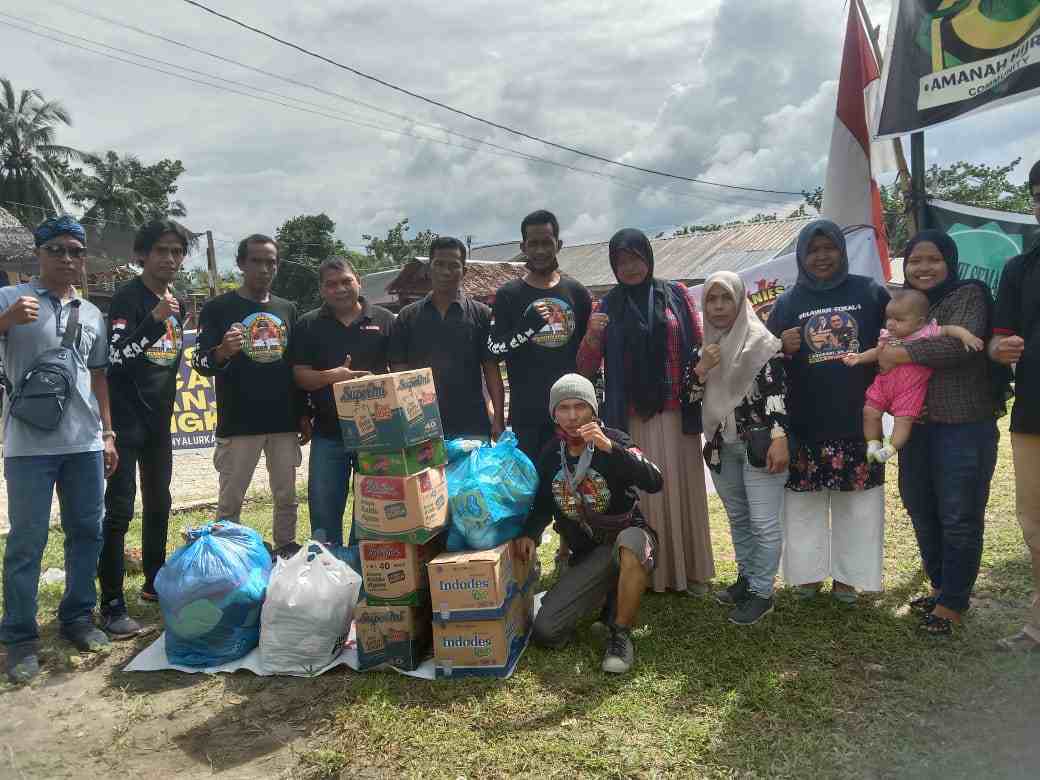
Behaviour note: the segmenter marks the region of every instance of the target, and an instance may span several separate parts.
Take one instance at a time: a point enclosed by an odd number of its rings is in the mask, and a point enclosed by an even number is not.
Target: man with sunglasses
[[[170,285],[196,239],[185,227],[170,219],[150,221],[136,233],[133,248],[135,258],[143,273],[119,289],[113,297],[110,313],[109,370],[112,415],[120,465],[109,480],[105,495],[104,544],[98,566],[101,627],[114,639],[127,639],[141,632],[141,626],[129,616],[124,595],[124,539],[133,516],[139,470],[142,499],[142,559],[144,578],[141,600],[157,601],[153,580],[165,561],[168,524],[172,500],[170,490],[173,461],[171,422],[182,353],[183,316],[187,306],[175,297]]]
[[[110,416],[107,378],[108,346],[102,312],[81,297],[73,285],[82,278],[86,238],[83,227],[69,216],[48,219],[33,232],[41,275],[27,283],[0,289],[0,329],[4,362],[16,398],[26,373],[42,354],[61,346],[70,317],[79,316],[71,351],[76,368],[74,385],[56,429],[40,428],[6,410],[4,458],[10,528],[4,555],[3,584],[3,616],[0,622],[0,640],[7,648],[7,674],[13,683],[26,683],[39,673],[37,599],[42,558],[48,537],[51,503],[56,487],[60,498],[65,552],[65,590],[58,612],[61,636],[84,652],[96,652],[110,641],[92,622],[96,596],[94,577],[101,548],[104,480],[116,470],[118,459]]]

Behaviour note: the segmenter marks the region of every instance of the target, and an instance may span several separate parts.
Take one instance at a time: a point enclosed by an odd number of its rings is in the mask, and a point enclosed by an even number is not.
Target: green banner
[[[929,224],[949,234],[957,244],[960,258],[959,270],[961,279],[977,278],[985,281],[996,296],[1002,270],[1008,260],[1024,251],[1040,238],[1040,227],[1033,216],[966,206],[946,201],[931,200],[927,203]]]

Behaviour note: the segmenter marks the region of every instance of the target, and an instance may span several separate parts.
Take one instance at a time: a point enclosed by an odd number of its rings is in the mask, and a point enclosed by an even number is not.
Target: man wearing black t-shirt
[[[145,579],[140,598],[155,601],[154,577],[165,561],[169,514],[171,507],[172,450],[171,421],[182,351],[183,305],[169,288],[195,238],[186,228],[172,220],[156,220],[140,228],[132,248],[143,273],[117,291],[110,307],[109,382],[111,414],[120,463],[106,485],[102,551],[98,565],[101,627],[114,638],[129,638],[142,629],[128,614],[124,596],[124,540],[134,513],[138,470],[140,474],[142,501],[142,561]]]
[[[343,545],[343,518],[355,454],[345,450],[332,389],[334,383],[350,380],[371,373],[386,373],[388,366],[388,346],[394,315],[386,309],[371,304],[360,296],[360,283],[354,267],[344,258],[334,257],[323,262],[319,268],[319,289],[323,305],[300,318],[292,345],[291,361],[297,386],[308,392],[314,415],[313,435],[310,446],[308,497],[311,537],[333,545]],[[355,536],[352,528],[351,544]]]
[[[576,372],[576,355],[587,328],[592,306],[591,295],[579,282],[560,274],[557,255],[561,245],[558,220],[550,211],[540,210],[527,215],[521,223],[522,250],[527,260],[527,271],[523,279],[509,281],[497,291],[493,307],[492,332],[488,342],[488,351],[506,361],[510,386],[510,404],[509,421],[522,451],[536,464],[542,448],[555,437],[554,426],[545,414],[550,388],[563,375]]]
[[[1011,420],[1011,431],[1016,483],[1017,514],[1032,561],[1035,591],[1031,612],[1022,631],[999,642],[1000,648],[1014,652],[1040,652],[1040,482],[1037,478],[1040,473],[1040,240],[1036,240],[1031,250],[1008,261],[1002,275],[994,315],[994,335],[988,348],[991,358],[1004,365],[1015,365],[1015,399]],[[1036,218],[1040,223],[1040,161],[1032,168],[1028,179]]]
[[[496,438],[504,429],[504,389],[497,359],[487,351],[487,345],[491,322],[491,308],[461,292],[461,283],[466,271],[466,247],[455,237],[438,237],[432,241],[429,252],[432,292],[422,299],[403,308],[395,321],[390,342],[390,362],[394,371],[430,367],[433,373],[445,438]],[[493,420],[489,418],[483,392],[485,382],[494,408]]]
[[[303,393],[295,386],[287,351],[296,327],[297,310],[294,303],[270,294],[279,263],[278,244],[268,236],[253,234],[239,244],[236,260],[244,276],[241,288],[208,301],[200,313],[198,339],[192,366],[201,374],[215,377],[218,418],[214,463],[219,475],[218,517],[239,518],[242,503],[262,451],[265,457],[274,504],[273,538],[276,554],[294,553],[297,515],[296,470],[302,460],[301,445],[310,441],[311,425]]]

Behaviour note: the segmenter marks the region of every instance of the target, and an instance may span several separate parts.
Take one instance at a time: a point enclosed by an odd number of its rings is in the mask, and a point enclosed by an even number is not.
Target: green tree
[[[106,225],[138,226],[151,219],[169,216],[186,217],[187,211],[182,201],[173,198],[177,191],[177,179],[185,171],[181,161],[164,159],[153,165],[146,165],[133,155],[120,156],[114,151],[108,151],[104,156],[86,155],[83,160],[89,170],[77,168],[67,170],[63,177],[71,201],[85,209],[83,219],[98,226],[98,230],[103,232]]]
[[[318,277],[318,268],[323,261],[334,256],[346,257],[361,275],[365,272],[359,267],[366,259],[364,255],[351,251],[334,235],[335,223],[325,213],[315,215],[301,215],[286,221],[275,234],[281,249],[281,264],[273,288],[274,293],[294,301],[304,311],[312,309],[320,304]]]
[[[71,116],[59,101],[46,100],[40,90],[23,90],[18,94],[9,79],[0,77],[0,188],[0,200],[4,208],[11,212],[27,227],[32,228],[44,218],[64,211],[61,175],[62,165],[83,156],[77,150],[55,143],[58,127],[71,125]]]
[[[403,266],[418,256],[427,256],[431,242],[438,236],[427,229],[410,238],[406,234],[412,229],[406,217],[388,231],[385,238],[364,234],[363,239],[367,242],[365,270],[363,273]]]

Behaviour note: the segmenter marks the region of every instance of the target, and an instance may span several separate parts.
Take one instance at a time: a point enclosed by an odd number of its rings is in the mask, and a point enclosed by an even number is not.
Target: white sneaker
[[[607,673],[616,674],[624,674],[630,670],[634,662],[634,648],[632,643],[629,629],[612,626],[602,664],[602,670]]]

